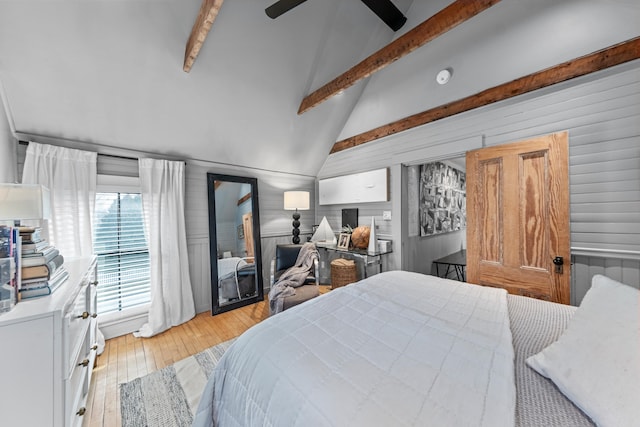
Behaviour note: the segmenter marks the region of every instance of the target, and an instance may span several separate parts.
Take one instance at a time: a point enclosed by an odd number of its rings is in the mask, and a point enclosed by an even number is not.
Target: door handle
[[[553,263],[555,266],[555,272],[559,274],[562,274],[563,272],[563,266],[564,262],[563,257],[560,257],[558,256],[553,259]]]

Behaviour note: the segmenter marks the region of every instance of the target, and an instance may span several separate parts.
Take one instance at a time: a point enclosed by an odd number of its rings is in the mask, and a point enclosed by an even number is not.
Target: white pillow
[[[567,398],[584,411],[598,426],[638,426],[640,422],[640,291],[601,275],[594,275],[592,285],[568,326],[558,340],[526,360],[527,364],[542,375],[552,380]]]

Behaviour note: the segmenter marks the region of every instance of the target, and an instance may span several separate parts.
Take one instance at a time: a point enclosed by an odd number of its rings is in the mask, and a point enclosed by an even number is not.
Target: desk
[[[441,277],[448,278],[452,267],[453,267],[455,273],[458,281],[466,281],[465,273],[466,261],[466,250],[461,250],[455,253],[454,253],[433,261],[436,266],[436,276]],[[440,266],[446,267],[446,269],[443,276],[440,275]]]
[[[378,251],[373,253],[358,249],[344,250],[338,250],[335,245],[329,245],[321,243],[315,243],[318,250],[320,259],[320,283],[330,283],[330,262],[338,258],[353,259],[356,263],[358,274],[358,281],[371,275],[368,271],[369,267],[377,267],[373,273],[376,274],[383,271],[383,257],[393,251],[391,250],[380,252]]]

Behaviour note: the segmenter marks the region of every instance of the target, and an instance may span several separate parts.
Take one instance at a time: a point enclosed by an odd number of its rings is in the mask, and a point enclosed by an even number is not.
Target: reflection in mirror
[[[207,173],[207,180],[209,203],[209,231],[211,264],[212,314],[216,314],[263,300],[263,293],[260,236],[257,179],[244,177]]]

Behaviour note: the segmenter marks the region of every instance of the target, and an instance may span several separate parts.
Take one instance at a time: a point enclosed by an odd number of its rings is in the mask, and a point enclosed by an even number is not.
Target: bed
[[[352,285],[337,289],[263,321],[240,336],[223,356],[207,384],[194,419],[194,426],[238,426],[267,425],[280,426],[459,425],[499,426],[594,426],[590,418],[551,381],[529,367],[526,360],[546,349],[563,335],[577,308],[508,294],[502,289],[483,287],[415,273],[395,271],[376,275]],[[630,409],[630,419],[640,414],[634,407]],[[633,334],[625,337],[633,342]]]

